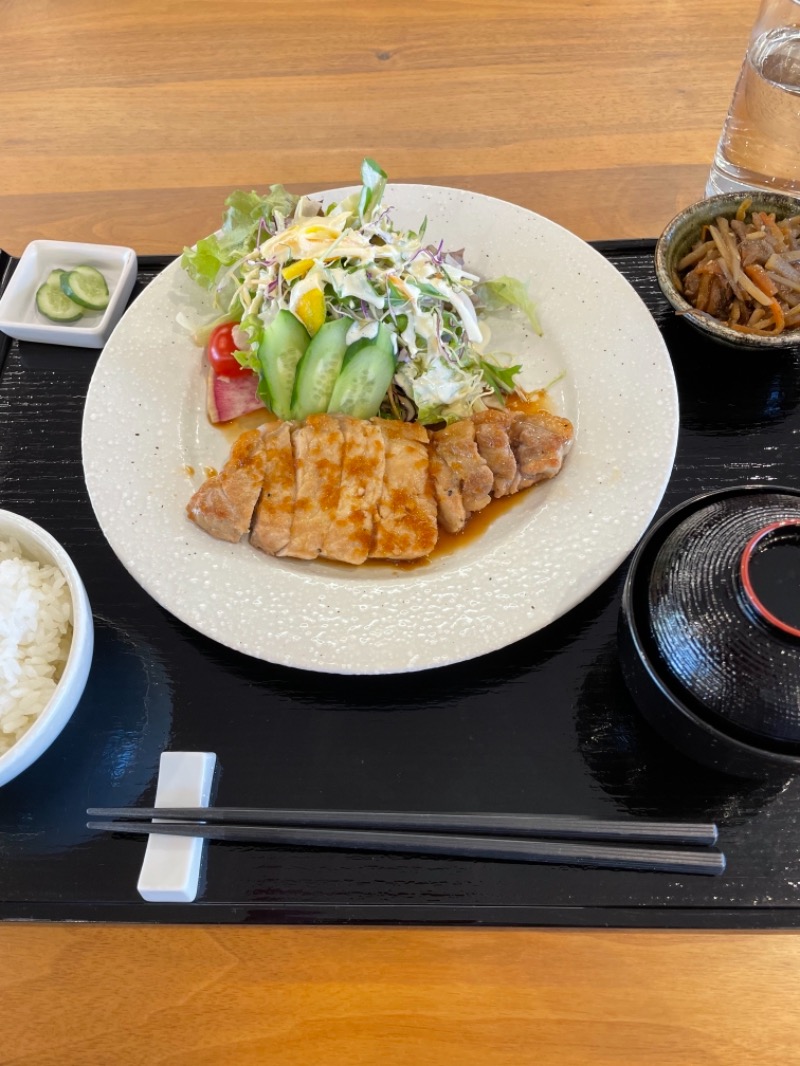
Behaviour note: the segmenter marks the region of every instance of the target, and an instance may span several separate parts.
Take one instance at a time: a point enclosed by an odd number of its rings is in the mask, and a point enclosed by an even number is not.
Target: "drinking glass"
[[[762,0],[711,169],[706,188],[706,194],[753,189],[774,191],[800,196],[800,0]]]

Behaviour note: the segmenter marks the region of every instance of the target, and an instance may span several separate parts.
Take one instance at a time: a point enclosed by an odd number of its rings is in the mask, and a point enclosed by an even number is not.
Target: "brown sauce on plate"
[[[514,394],[508,398],[506,406],[508,410],[529,415],[544,411],[553,414],[549,395],[545,389],[529,393],[524,397]]]
[[[244,432],[257,428],[267,422],[277,421],[276,416],[271,412],[264,408],[246,414],[222,423],[217,424],[215,428],[219,430],[229,443],[233,444]]]
[[[482,510],[471,515],[464,529],[457,533],[449,533],[440,527],[436,545],[430,555],[419,559],[394,561],[384,560],[369,560],[363,565],[376,566],[388,566],[400,570],[414,570],[428,565],[437,559],[447,556],[479,539],[495,520],[512,509],[537,486],[532,486],[518,493],[499,499],[494,499]]]

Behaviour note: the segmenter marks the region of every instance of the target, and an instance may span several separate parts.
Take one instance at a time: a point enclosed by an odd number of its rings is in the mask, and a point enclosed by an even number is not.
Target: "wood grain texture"
[[[800,940],[787,935],[542,932],[498,930],[234,929],[75,927],[0,928],[0,989],[4,1010],[4,1037],[0,1060],[8,1066],[203,1066],[259,1064],[349,1066],[356,1064],[466,1066],[533,1063],[543,1066],[648,1066],[757,1064],[767,1066],[795,1062],[800,1026],[795,1005],[800,988]]]
[[[442,0],[398,5],[317,0],[305,5],[249,0],[230,6],[210,0],[110,5],[103,0],[6,0],[0,7],[3,59],[0,90],[0,246],[17,255],[32,237],[115,240],[133,245],[141,253],[172,253],[218,224],[223,197],[232,188],[281,182],[306,191],[354,182],[363,153],[377,157],[395,180],[461,186],[512,200],[555,219],[588,239],[656,235],[678,207],[700,196],[756,7],[754,0],[665,0]]]
[[[366,0],[221,4],[213,1],[1,0],[0,5],[0,246],[17,255],[35,237],[121,242],[144,254],[174,252],[217,225],[224,195],[234,186],[262,187],[278,180],[302,191],[352,183],[363,153],[376,155],[395,180],[459,186],[506,198],[543,213],[588,239],[657,235],[677,208],[700,196],[757,4],[751,0],[441,0],[393,5]],[[0,1062],[19,1066],[302,1063],[574,1064],[787,1063],[797,1060],[800,941],[796,936],[439,930],[141,928],[7,925],[0,930],[0,984],[5,1020]]]

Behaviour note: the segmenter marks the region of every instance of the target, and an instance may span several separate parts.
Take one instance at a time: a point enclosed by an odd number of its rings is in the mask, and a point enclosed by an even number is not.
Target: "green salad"
[[[486,350],[489,332],[483,320],[486,313],[510,306],[524,312],[536,332],[541,333],[534,307],[522,282],[506,276],[485,281],[465,268],[461,255],[426,241],[426,219],[416,231],[399,229],[382,203],[387,174],[368,158],[362,163],[360,191],[324,209],[320,203],[273,185],[266,196],[238,191],[229,196],[221,229],[183,252],[182,265],[191,277],[213,293],[221,321],[234,321],[235,359],[258,376],[258,396],[280,419],[301,418],[324,411],[366,418],[377,414],[426,424],[449,423],[466,417],[488,405],[501,404],[516,389],[520,366]]]

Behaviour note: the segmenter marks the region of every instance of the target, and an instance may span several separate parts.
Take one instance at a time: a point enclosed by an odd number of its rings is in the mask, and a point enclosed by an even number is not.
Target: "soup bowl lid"
[[[633,563],[631,580],[638,584],[634,620],[650,670],[673,698],[715,729],[758,747],[800,756],[800,490],[781,487],[741,486],[699,496],[671,512]]]

